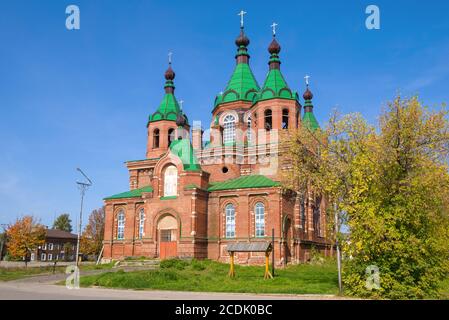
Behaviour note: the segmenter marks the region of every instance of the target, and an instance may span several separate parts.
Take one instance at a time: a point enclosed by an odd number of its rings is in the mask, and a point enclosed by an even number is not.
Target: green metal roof
[[[312,131],[314,131],[320,128],[319,124],[314,115],[313,112],[309,111],[308,112],[304,112],[304,114],[302,120],[302,124],[307,128]],[[306,104],[307,106],[307,101]]]
[[[175,140],[170,144],[170,148],[171,152],[177,156],[181,160],[183,164],[184,170],[189,171],[196,171],[201,170],[201,166],[198,162],[194,152],[193,147],[189,139],[182,139],[180,140]]]
[[[271,69],[268,73],[264,83],[263,87],[257,96],[257,101],[262,100],[277,98],[281,98],[295,100],[298,98],[296,92],[292,92],[288,86],[280,70],[278,69]]]
[[[217,182],[210,185],[207,191],[215,191],[235,189],[256,188],[271,187],[280,186],[280,183],[273,180],[265,176],[261,175],[251,175],[247,176],[243,176],[233,179],[221,182]]]
[[[224,92],[216,97],[215,106],[222,103],[237,101],[241,100],[246,101],[252,102],[260,88],[251,70],[250,66],[246,63],[241,62],[237,64],[230,79]]]
[[[147,186],[142,188],[129,191],[117,194],[104,198],[104,200],[121,199],[126,198],[130,198],[141,197],[143,192],[153,192],[153,188],[151,186]]]
[[[175,86],[172,80],[167,80],[164,87],[167,90],[157,110],[153,114],[149,116],[149,122],[153,122],[163,120],[176,121],[178,114],[181,113],[185,118],[188,124],[187,116],[183,112],[180,107],[178,102],[174,94],[174,90]]]
[[[182,112],[178,103],[173,93],[166,93],[156,112],[149,116],[149,122],[164,120],[176,121],[178,114]]]

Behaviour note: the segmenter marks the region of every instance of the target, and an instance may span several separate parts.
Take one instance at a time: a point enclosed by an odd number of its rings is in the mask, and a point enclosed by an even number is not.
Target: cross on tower
[[[308,75],[307,74],[304,78],[307,86],[309,85],[309,80],[310,76]]]
[[[274,37],[276,34],[276,26],[278,26],[278,24],[274,22],[273,23],[271,26],[273,34]]]
[[[242,10],[236,15],[239,15],[240,17],[240,23],[242,29],[244,26],[244,15],[248,12],[246,12]]]
[[[170,65],[172,62],[172,57],[173,53],[171,52],[169,52],[168,55],[168,61]]]
[[[182,100],[179,101],[180,109],[182,110],[183,109],[183,105],[184,101]]]

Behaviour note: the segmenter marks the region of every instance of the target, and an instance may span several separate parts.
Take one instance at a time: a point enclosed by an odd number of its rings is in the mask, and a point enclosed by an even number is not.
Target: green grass
[[[0,281],[8,281],[15,280],[31,276],[45,274],[53,274],[53,267],[29,267],[27,268],[0,268]],[[65,271],[65,267],[56,267],[55,272],[57,273],[61,273]]]
[[[336,294],[338,290],[336,264],[330,260],[321,265],[315,265],[307,264],[290,266],[284,269],[276,269],[276,278],[264,280],[264,266],[236,266],[236,277],[232,279],[228,277],[229,265],[207,260],[194,260],[190,261],[172,260],[163,260],[159,270],[151,270],[127,272],[120,270],[114,273],[108,272],[97,275],[81,276],[81,286],[99,286],[113,288],[140,289],[176,290],[181,291],[224,292],[267,293],[314,294]]]

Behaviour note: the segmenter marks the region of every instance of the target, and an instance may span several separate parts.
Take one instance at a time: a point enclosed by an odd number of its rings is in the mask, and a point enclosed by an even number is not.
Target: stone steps
[[[159,259],[152,259],[150,260],[125,260],[119,261],[114,265],[115,269],[117,267],[140,267],[157,268],[159,267],[160,261]]]

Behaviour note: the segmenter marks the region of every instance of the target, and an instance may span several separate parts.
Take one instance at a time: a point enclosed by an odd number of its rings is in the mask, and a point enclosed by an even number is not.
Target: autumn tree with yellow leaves
[[[359,113],[341,116],[334,114],[325,128],[313,132],[303,127],[283,142],[286,148],[285,160],[293,165],[284,175],[284,186],[302,192],[305,186],[323,194],[329,202],[328,208],[330,217],[337,213],[339,223],[344,223],[349,231],[344,240],[339,232],[334,233],[334,239],[342,242],[343,260],[343,280],[345,293],[367,297],[400,299],[405,298],[422,298],[437,295],[440,282],[449,273],[449,177],[448,170],[449,142],[449,125],[446,108],[432,109],[423,106],[417,98],[403,99],[397,97],[382,113],[377,127],[368,124]],[[370,265],[379,269],[380,286],[376,288],[367,286],[367,269]],[[329,218],[329,222],[333,224],[336,220]]]
[[[31,253],[31,251],[44,244],[46,233],[46,229],[43,225],[39,224],[33,216],[24,216],[23,218],[17,219],[15,223],[9,226],[6,231],[7,239],[7,247],[9,256],[13,259],[18,260],[26,260],[27,255]]]
[[[89,221],[84,230],[81,237],[80,246],[81,253],[88,255],[93,255],[97,256],[101,251],[103,244],[104,233],[105,221],[105,214],[104,207],[97,209],[92,211],[89,217]]]

